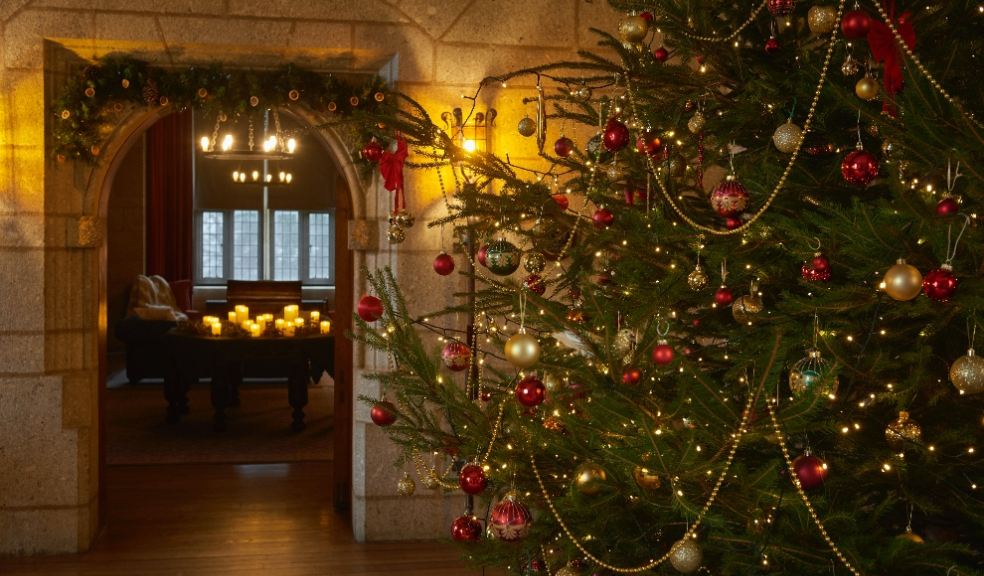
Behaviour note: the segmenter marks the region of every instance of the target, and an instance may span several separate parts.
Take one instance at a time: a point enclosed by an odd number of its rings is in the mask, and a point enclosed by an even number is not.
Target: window
[[[195,145],[195,219],[196,281],[201,284],[224,284],[228,279],[247,280],[298,280],[310,285],[332,285],[334,281],[335,186],[338,176],[333,164],[325,160],[323,147],[313,136],[285,114],[280,115],[285,130],[294,130],[299,144],[295,157],[282,163],[271,160],[246,162],[206,159]],[[274,174],[281,170],[290,170],[294,180],[288,186],[265,186],[261,184],[239,184],[232,182],[232,172],[246,170]],[[215,121],[195,116],[196,136],[202,129],[210,130]]]

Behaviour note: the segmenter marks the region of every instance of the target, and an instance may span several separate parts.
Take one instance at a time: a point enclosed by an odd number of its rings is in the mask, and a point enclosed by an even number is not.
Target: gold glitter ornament
[[[644,18],[638,15],[631,15],[622,20],[619,24],[618,29],[621,39],[630,43],[635,43],[643,41],[648,33],[649,29],[649,22]]]
[[[700,132],[704,129],[706,122],[705,118],[701,111],[698,110],[691,118],[688,122],[687,126],[690,132],[696,134]]]
[[[538,251],[530,251],[525,254],[523,261],[524,269],[531,274],[540,274],[545,269],[546,263],[546,259],[543,253]]]
[[[841,67],[841,71],[843,75],[848,77],[856,75],[860,70],[860,66],[857,60],[849,53],[846,57]]]
[[[966,355],[959,358],[951,364],[949,375],[951,381],[960,392],[962,394],[972,395],[984,392],[984,360],[975,354],[975,350],[971,347]]]
[[[633,478],[638,486],[644,490],[648,490],[650,491],[658,489],[661,487],[661,480],[658,474],[642,466],[636,466],[633,471]]]
[[[404,229],[397,224],[390,225],[387,233],[387,237],[390,243],[394,244],[398,244],[403,242],[406,238],[406,234]]]
[[[685,574],[693,573],[700,568],[702,561],[702,550],[695,540],[691,538],[686,537],[675,543],[671,549],[669,560],[674,569]]]
[[[554,574],[556,576],[579,576],[579,572],[576,568],[569,564],[558,569]]]
[[[809,28],[813,34],[820,35],[824,35],[832,32],[837,23],[837,9],[833,6],[813,6],[809,9],[807,19]]]
[[[525,137],[529,137],[535,134],[537,130],[536,123],[532,118],[526,116],[520,120],[517,126],[517,129],[520,135]]]
[[[574,482],[575,488],[582,494],[590,496],[597,494],[602,490],[604,482],[608,479],[605,470],[593,462],[586,462],[577,467],[574,474],[575,479]]]
[[[796,149],[802,138],[802,129],[789,118],[785,123],[779,126],[775,131],[772,138],[775,146],[780,152],[787,154],[792,154]]]
[[[754,294],[750,294],[737,298],[732,305],[732,314],[735,320],[743,324],[752,324],[760,313],[764,310],[764,306],[760,297]]]
[[[913,543],[918,544],[924,544],[925,542],[923,538],[917,534],[912,531],[910,526],[904,533],[897,535],[897,539],[907,540]]]
[[[699,291],[706,287],[709,281],[708,277],[701,266],[697,264],[694,270],[688,275],[687,280],[688,286],[694,291]]]
[[[911,444],[919,444],[921,441],[921,428],[918,423],[910,419],[910,414],[906,411],[900,411],[898,418],[887,426],[885,432],[886,439],[890,447],[895,451],[899,451]]]
[[[635,331],[627,328],[621,328],[616,334],[614,341],[614,349],[617,355],[624,355],[632,351],[636,343],[636,336]]]
[[[900,258],[896,263],[886,271],[882,282],[885,292],[893,299],[899,301],[908,301],[917,297],[922,291],[922,287],[923,277],[919,270],[913,266],[907,264],[905,260]]]
[[[416,485],[413,479],[405,472],[403,477],[397,482],[397,491],[400,496],[411,496],[415,491]]]

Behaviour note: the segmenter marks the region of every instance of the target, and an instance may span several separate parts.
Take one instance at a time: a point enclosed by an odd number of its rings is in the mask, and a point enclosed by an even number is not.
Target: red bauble
[[[667,49],[661,46],[653,50],[653,56],[656,61],[662,63],[667,61],[669,57],[669,53]]]
[[[765,53],[771,55],[777,53],[781,48],[779,41],[773,36],[765,42],[764,49]]]
[[[482,531],[482,526],[480,522],[476,517],[468,515],[462,515],[455,519],[451,526],[451,536],[453,540],[460,542],[474,542],[480,539]]]
[[[946,196],[939,201],[936,207],[936,213],[940,216],[948,216],[956,214],[959,210],[959,203],[953,196]]]
[[[723,285],[715,291],[714,300],[717,305],[723,307],[727,307],[733,302],[734,298],[731,289]]]
[[[614,213],[603,207],[596,210],[592,217],[593,224],[597,228],[602,229],[606,228],[612,224],[614,219]]]
[[[841,27],[842,32],[846,39],[859,39],[867,36],[871,22],[870,16],[862,10],[853,10],[845,13],[842,18]]]
[[[710,197],[710,203],[714,210],[720,215],[727,218],[737,216],[743,212],[747,207],[749,196],[747,189],[736,178],[728,177],[714,188]]]
[[[527,535],[532,519],[532,515],[526,506],[519,501],[515,492],[508,492],[492,509],[489,516],[489,529],[493,536],[500,540],[507,542],[514,542],[522,539]]]
[[[945,302],[949,300],[955,292],[958,284],[958,280],[953,273],[951,265],[943,264],[942,266],[929,272],[924,276],[923,283],[923,292],[931,299],[941,302]]]
[[[380,143],[373,137],[364,146],[361,151],[361,157],[365,160],[375,164],[379,162],[383,156],[384,150]]]
[[[807,453],[796,458],[793,462],[793,472],[804,490],[810,490],[821,486],[824,482],[828,472],[826,464],[819,458]]]
[[[801,276],[805,279],[811,281],[829,281],[831,276],[829,268],[822,270],[818,270],[805,263],[801,267]]]
[[[841,172],[845,181],[851,184],[865,186],[877,177],[879,172],[879,166],[878,159],[872,154],[862,149],[856,149],[845,156],[841,164]]]
[[[439,275],[446,276],[454,272],[455,264],[453,257],[442,251],[435,259],[433,263],[433,268]]]
[[[536,274],[530,274],[524,281],[524,286],[531,291],[541,296],[546,292],[546,285],[542,277]]]
[[[638,136],[636,143],[636,148],[639,153],[643,153],[654,157],[662,151],[662,142],[658,135],[655,131],[648,131]]]
[[[566,158],[571,154],[574,148],[574,142],[565,136],[561,136],[558,140],[555,141],[554,150],[558,156]]]
[[[785,16],[789,14],[793,11],[795,4],[795,0],[768,0],[768,9],[773,16]]]
[[[370,417],[375,424],[382,427],[391,426],[397,419],[395,407],[390,403],[385,401],[381,401],[375,403],[371,408],[370,413]]]
[[[628,145],[630,136],[627,126],[616,118],[612,117],[608,121],[604,130],[603,137],[604,146],[610,152],[616,152],[623,149]]]
[[[488,244],[483,244],[478,250],[476,254],[476,259],[482,266],[487,267],[487,263],[486,256],[487,256]]]
[[[659,341],[652,351],[652,358],[655,363],[659,365],[668,365],[674,360],[674,349],[665,341]]]
[[[643,11],[638,15],[642,18],[647,22],[650,23],[653,21],[654,17],[653,13],[648,11]]]
[[[533,375],[529,375],[518,382],[514,391],[516,399],[523,405],[527,407],[534,407],[539,405],[545,400],[545,386],[541,380]]]
[[[569,200],[566,194],[561,194],[553,194],[551,197],[557,206],[563,210],[567,210],[569,206]]]
[[[628,385],[634,385],[638,383],[641,379],[642,375],[641,371],[637,368],[633,367],[628,367],[623,371],[622,378],[622,383]]]
[[[486,488],[488,481],[482,466],[476,463],[471,463],[463,466],[459,473],[459,485],[464,492],[468,494],[475,495],[479,494]]]
[[[383,308],[381,300],[371,295],[365,295],[361,297],[357,306],[357,313],[361,319],[367,322],[373,322],[379,319],[383,313]]]
[[[742,226],[743,222],[741,218],[732,216],[725,219],[725,225],[727,229],[732,230]]]
[[[445,344],[442,350],[442,359],[446,367],[451,370],[456,372],[464,370],[468,368],[471,355],[469,346],[457,340],[451,340]]]
[[[814,270],[822,272],[828,270],[829,266],[829,262],[825,255],[818,253],[813,256],[812,262],[812,267]]]

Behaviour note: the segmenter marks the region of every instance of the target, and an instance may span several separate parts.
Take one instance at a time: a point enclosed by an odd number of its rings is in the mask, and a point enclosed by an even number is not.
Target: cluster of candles
[[[233,310],[228,312],[228,323],[234,326],[238,326],[252,337],[260,337],[267,332],[268,325],[272,324],[277,333],[289,337],[293,337],[298,329],[303,329],[307,322],[306,318],[300,317],[299,305],[289,305],[284,308],[282,318],[274,318],[274,314],[264,314],[250,317],[249,308],[244,305],[237,305]],[[319,328],[322,335],[330,334],[331,324],[330,320],[321,320],[320,311],[310,311],[309,316],[310,326]],[[204,326],[209,329],[212,336],[222,336],[223,323],[219,317],[211,316],[205,316],[202,320]]]

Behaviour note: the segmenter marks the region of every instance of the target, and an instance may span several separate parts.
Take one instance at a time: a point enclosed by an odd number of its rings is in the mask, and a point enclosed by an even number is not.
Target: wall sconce
[[[474,111],[465,120],[461,107],[456,107],[450,112],[446,111],[441,114],[441,118],[444,123],[448,133],[455,144],[469,154],[477,151],[486,152],[491,149],[491,130],[498,112],[493,108],[489,108],[486,112]]]

